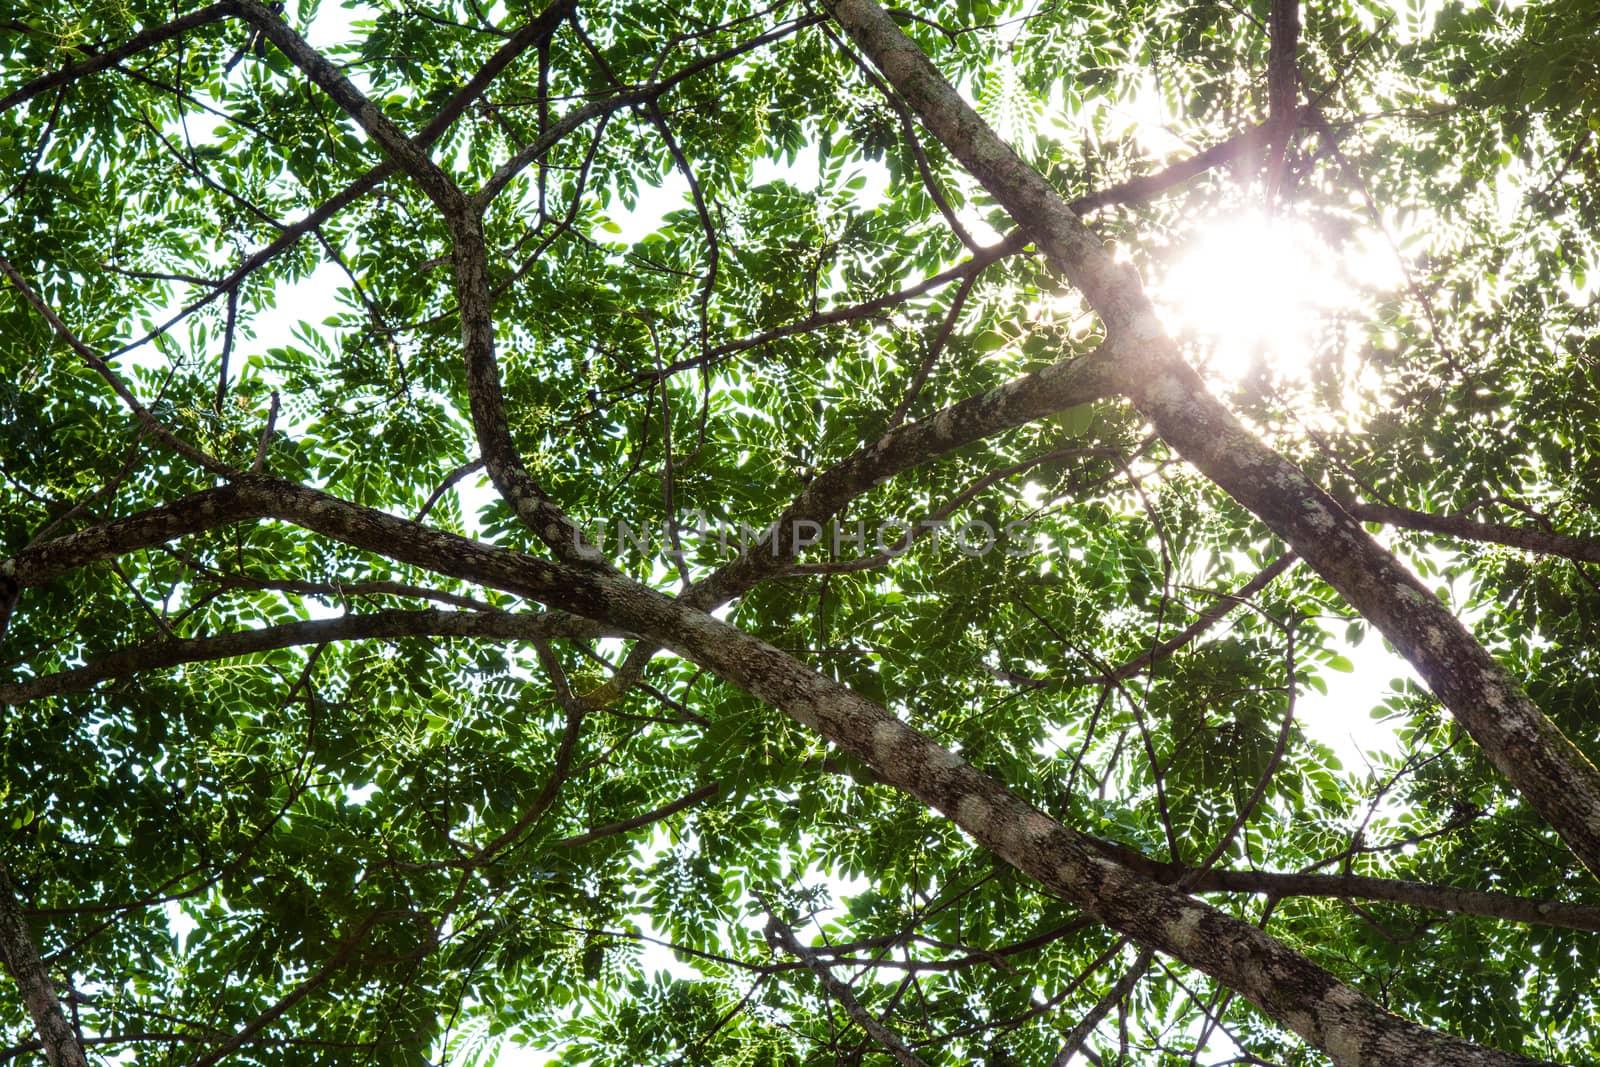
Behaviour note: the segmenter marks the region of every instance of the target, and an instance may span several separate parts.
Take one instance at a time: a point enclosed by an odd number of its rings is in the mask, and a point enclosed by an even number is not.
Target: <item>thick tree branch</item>
[[[32,1018],[50,1067],[87,1067],[87,1059],[76,1032],[64,1014],[48,971],[40,959],[17,900],[6,866],[0,861],[0,958],[18,985],[24,1005]]]
[[[1269,203],[1275,201],[1281,181],[1286,153],[1297,123],[1297,103],[1299,84],[1297,55],[1300,26],[1299,0],[1271,0],[1269,23],[1270,42],[1268,67],[1269,115],[1268,123],[1269,139],[1267,166],[1267,186]]]

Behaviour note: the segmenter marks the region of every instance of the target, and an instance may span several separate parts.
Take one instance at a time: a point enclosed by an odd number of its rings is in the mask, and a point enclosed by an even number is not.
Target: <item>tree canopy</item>
[[[0,950],[0,1060],[184,1064],[1061,1064],[1482,1065],[1600,1062],[1600,641],[1600,289],[1588,275],[1600,230],[1600,37],[1583,0],[1521,5],[1069,0],[642,2],[6,0],[0,11]],[[1410,663],[1373,709],[1394,739],[1341,759],[1305,703],[1382,646]]]

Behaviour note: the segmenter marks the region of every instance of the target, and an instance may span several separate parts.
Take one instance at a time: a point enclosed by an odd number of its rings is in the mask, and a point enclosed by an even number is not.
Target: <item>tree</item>
[[[0,863],[0,952],[13,979],[7,1055],[70,1065],[118,1053],[182,1064],[483,1061],[504,1035],[570,1063],[1519,1063],[1600,1058],[1600,790],[1593,637],[1600,607],[1595,312],[1600,51],[1584,4],[1390,11],[1357,4],[955,4],[885,10],[872,0],[770,5],[380,3],[343,18],[316,5],[13,3],[5,16],[0,565],[6,828]],[[1386,240],[1403,281],[1365,284],[1321,319],[1302,369],[1264,341],[1242,378],[1216,374],[1210,345],[1152,302],[1197,234],[1247,209],[1341,253]],[[1350,770],[1294,714],[1354,643],[1384,640],[1417,672],[1386,699],[1399,741]],[[1169,153],[1114,117],[1124,105],[1163,107],[1186,151]],[[317,289],[339,304],[276,346],[257,341]],[[646,945],[670,948],[677,968],[645,967]]]

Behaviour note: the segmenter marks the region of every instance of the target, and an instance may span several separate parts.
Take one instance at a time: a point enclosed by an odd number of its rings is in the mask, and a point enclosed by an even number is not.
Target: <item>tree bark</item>
[[[40,959],[17,900],[5,864],[0,862],[0,956],[20,989],[26,1009],[34,1021],[46,1058],[52,1067],[87,1067],[86,1055],[73,1028],[65,1016],[48,972]]]

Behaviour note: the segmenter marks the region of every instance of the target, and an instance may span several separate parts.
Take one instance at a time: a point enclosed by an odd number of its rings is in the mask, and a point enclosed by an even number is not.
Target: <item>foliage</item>
[[[20,591],[4,642],[0,855],[38,948],[91,1051],[152,1062],[484,1064],[506,1039],[567,1064],[893,1063],[823,977],[833,976],[926,1063],[1044,1064],[1135,961],[1138,945],[1041,888],[879,772],[674,645],[632,676],[629,655],[665,643],[598,615],[584,626],[518,592],[263,517],[96,558]],[[984,251],[1017,225],[816,6],[583,2],[466,97],[456,95],[539,10],[461,0],[321,6],[308,0],[283,16],[408,135],[456,107],[428,154],[469,194],[540,138],[484,214],[505,423],[530,475],[628,577],[673,595],[728,563],[727,531],[758,530],[884,435],[1044,368],[1087,359],[1106,333],[1085,302],[1023,241]],[[1290,546],[1162,440],[1136,408],[1109,395],[983,435],[850,495],[819,541],[716,613],[917,727],[1054,818],[1162,864],[1376,876],[1600,908],[1595,880],[1421,685],[1400,680],[1374,716],[1395,716],[1397,744],[1349,767],[1293,711],[1378,634],[1307,565],[1280,562]],[[381,143],[246,20],[219,16],[0,110],[0,251],[20,279],[0,290],[0,558],[226,483],[179,453],[112,390],[123,381],[159,425],[217,460],[532,556],[560,556],[481,470],[450,225],[420,180],[389,172]],[[1090,220],[1156,290],[1217,222],[1258,210],[1307,225],[1334,254],[1385,267],[1318,316],[1303,367],[1268,342],[1241,379],[1209,378],[1255,433],[1341,500],[1600,539],[1595,262],[1600,220],[1600,53],[1588,4],[1404,6],[1341,0],[1301,12],[1302,115],[1272,203],[1258,145],[1158,194],[1117,199]],[[955,1],[906,8],[898,24],[1067,198],[1148,176],[1267,119],[1267,4]],[[1207,901],[1268,931],[1401,1016],[1528,1057],[1600,1060],[1597,929],[1317,893],[1205,891]],[[1392,517],[1379,529],[1582,752],[1598,754],[1595,558],[1443,536]],[[1096,1063],[1326,1062],[1319,1052],[1208,975],[1161,954],[1084,1046]],[[200,5],[7,0],[0,97],[200,9]],[[178,644],[273,628],[303,640],[159,663]],[[950,529],[859,568],[889,518],[947,520]],[[311,623],[388,612],[407,621],[367,639],[322,640]],[[536,621],[520,636],[467,636],[436,621],[456,612]],[[37,1046],[22,998],[5,997],[0,1014],[16,1056]],[[134,658],[80,685],[50,683],[127,648]],[[1215,343],[1172,320],[1187,354],[1203,367]],[[983,552],[953,530],[1014,532]],[[1126,116],[1160,107],[1167,136]]]

